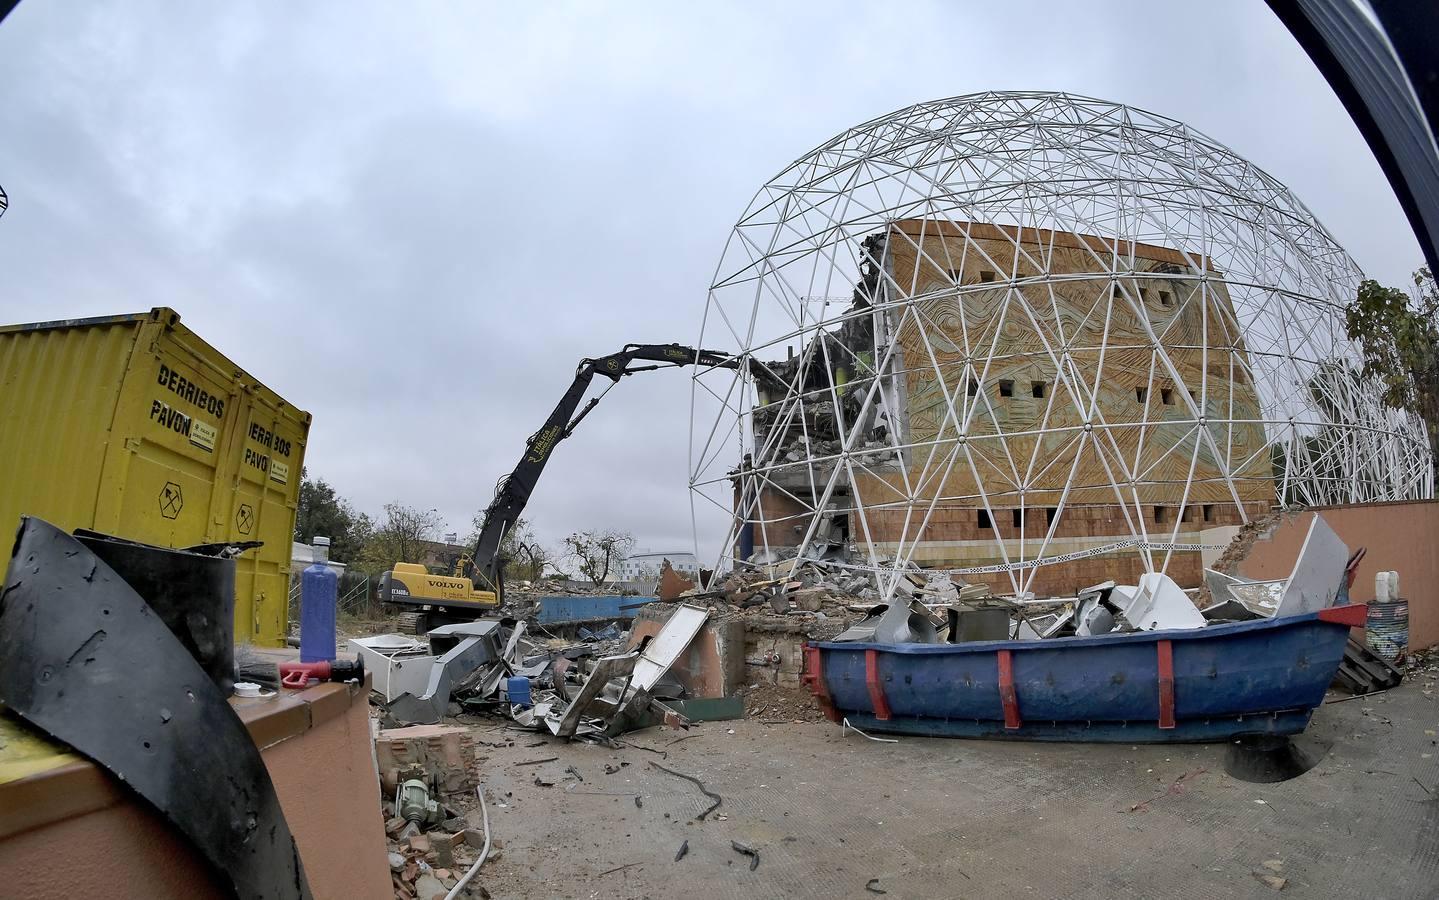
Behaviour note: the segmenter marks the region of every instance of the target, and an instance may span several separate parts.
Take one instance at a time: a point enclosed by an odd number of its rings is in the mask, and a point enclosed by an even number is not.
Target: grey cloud
[[[732,222],[767,177],[843,128],[915,101],[993,88],[1061,89],[1127,102],[1190,122],[1260,164],[1302,196],[1371,274],[1398,283],[1421,258],[1396,204],[1356,131],[1303,54],[1261,4],[958,4],[506,5],[443,7],[370,3],[215,7],[133,2],[81,6],[28,0],[0,28],[0,176],[13,204],[0,226],[0,321],[21,321],[174,306],[197,331],[315,417],[308,464],[371,513],[391,498],[439,510],[461,532],[567,385],[577,359],[636,341],[695,341],[708,284]],[[531,517],[551,541],[575,527],[623,526],[653,547],[688,543],[688,378],[671,372],[638,376],[617,387],[556,456],[532,503]],[[723,515],[703,511],[710,552]]]

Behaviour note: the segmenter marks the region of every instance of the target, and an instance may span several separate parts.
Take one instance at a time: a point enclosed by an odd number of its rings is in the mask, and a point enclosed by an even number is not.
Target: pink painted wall
[[[1259,538],[1238,570],[1241,575],[1259,579],[1286,577],[1292,569],[1313,517],[1318,512],[1352,551],[1365,546],[1368,552],[1360,565],[1351,596],[1356,603],[1374,600],[1374,575],[1380,570],[1396,570],[1400,576],[1400,594],[1409,600],[1409,648],[1416,650],[1439,644],[1439,500],[1395,503],[1326,507],[1286,516],[1267,538]]]
[[[380,900],[393,897],[378,782],[369,723],[368,690],[360,690],[342,714],[265,750],[263,756],[292,832],[316,900]]]
[[[82,897],[140,900],[147,898],[222,898],[226,895],[211,881],[208,867],[174,836],[169,825],[146,804],[124,802],[104,809],[14,835],[0,843],[0,876],[4,881],[4,895],[32,900],[65,900]]]

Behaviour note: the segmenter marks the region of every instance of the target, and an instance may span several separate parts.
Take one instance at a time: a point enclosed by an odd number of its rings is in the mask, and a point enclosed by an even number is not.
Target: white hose
[[[455,900],[468,883],[477,873],[486,860],[491,847],[491,837],[487,809],[483,795],[483,784],[476,787],[482,811],[482,816],[485,839],[483,848],[479,857],[466,873],[446,895],[444,900]]]
[[[857,727],[852,725],[846,717],[842,721],[842,736],[848,730],[852,730],[871,741],[885,743],[899,743],[898,739],[876,737],[866,733]]]

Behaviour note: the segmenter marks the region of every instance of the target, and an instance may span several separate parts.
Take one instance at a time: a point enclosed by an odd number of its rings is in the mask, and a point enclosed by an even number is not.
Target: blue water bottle
[[[328,565],[330,538],[316,535],[312,542],[313,563],[303,571],[301,582],[301,620],[300,653],[301,662],[333,661],[336,657],[336,635],[337,575]]]

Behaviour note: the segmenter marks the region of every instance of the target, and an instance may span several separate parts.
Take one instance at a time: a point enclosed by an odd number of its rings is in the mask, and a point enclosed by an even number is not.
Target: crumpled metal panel
[[[441,653],[432,665],[424,693],[417,695],[407,692],[390,701],[387,708],[391,716],[401,724],[437,724],[445,713],[453,690],[461,685],[482,666],[500,659],[501,650],[498,639],[501,623],[497,620],[478,620],[474,622],[452,624],[430,631],[429,639],[432,652]]]
[[[645,645],[633,669],[632,685],[638,689],[649,692],[692,642],[709,617],[708,609],[682,603],[672,614],[652,640]]]
[[[372,689],[388,702],[405,693],[424,692],[436,657],[425,653],[427,645],[406,635],[394,634],[383,634],[370,637],[349,639],[349,647],[364,663],[366,671],[373,673]]]
[[[1134,629],[1143,631],[1156,630],[1203,628],[1208,622],[1172,579],[1161,573],[1146,573],[1139,578],[1137,587],[1117,586],[1109,593],[1109,600],[1119,611],[1119,617]]]
[[[1316,513],[1310,523],[1310,527],[1275,614],[1278,617],[1314,612],[1334,605],[1344,581],[1346,562],[1349,556],[1349,548],[1337,535],[1320,514]]]
[[[245,727],[218,688],[161,619],[125,581],[74,538],[42,520],[26,517],[22,521],[0,602],[0,702],[34,726],[67,743],[118,777],[162,814],[233,886],[236,896],[244,898],[310,898],[298,853],[261,756]]]

